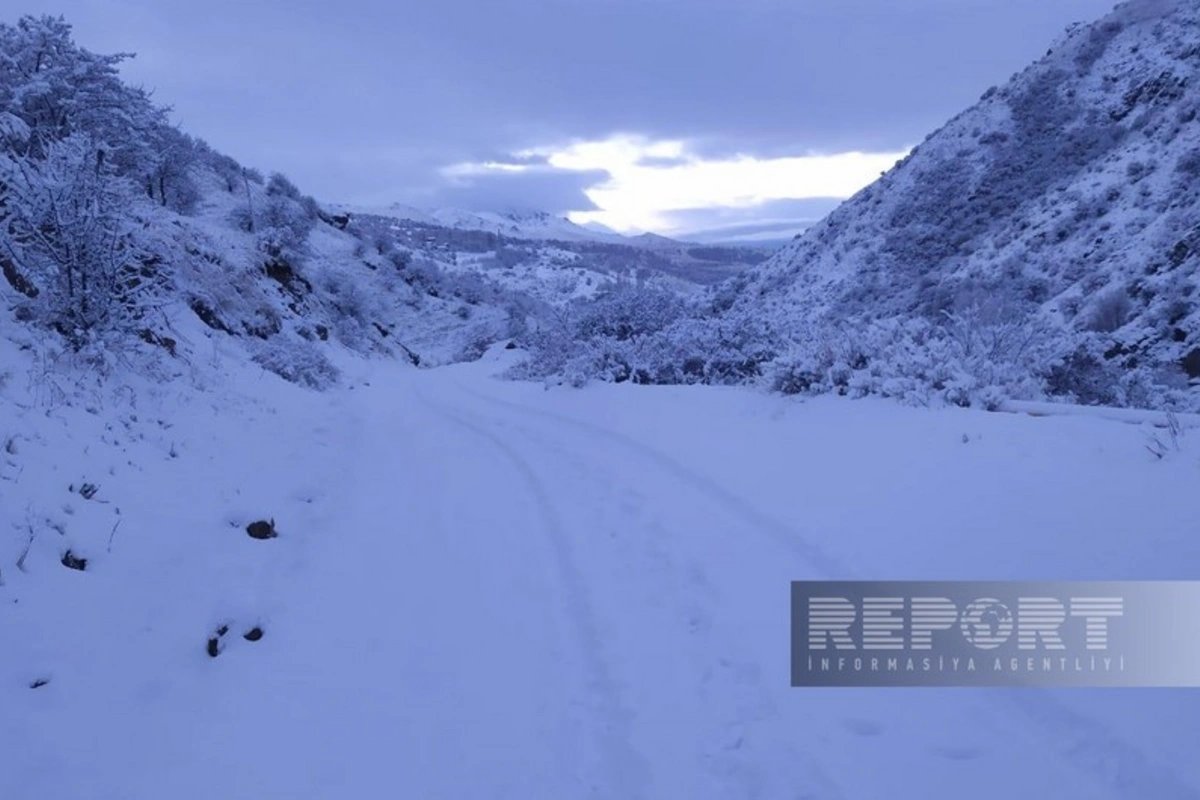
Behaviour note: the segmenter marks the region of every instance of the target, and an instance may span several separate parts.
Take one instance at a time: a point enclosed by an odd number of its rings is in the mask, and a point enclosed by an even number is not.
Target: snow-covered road
[[[884,403],[794,402],[738,390],[595,387],[579,392],[493,381],[487,363],[427,371],[361,364],[353,389],[262,413],[222,452],[245,454],[236,484],[277,500],[280,539],[236,542],[253,562],[242,571],[222,569],[233,550],[209,543],[191,566],[169,559],[180,543],[149,542],[141,569],[155,569],[164,619],[265,626],[264,641],[249,644],[233,633],[218,659],[204,656],[202,630],[138,638],[141,622],[118,618],[109,623],[132,656],[89,677],[79,645],[47,646],[33,628],[95,625],[134,600],[113,600],[119,581],[78,591],[65,606],[29,586],[14,620],[0,622],[20,658],[45,662],[55,679],[43,689],[0,687],[6,711],[0,724],[0,798],[28,798],[614,798],[1061,798],[1135,800],[1200,798],[1200,771],[1189,757],[1200,737],[1200,701],[1190,692],[789,689],[789,581],[807,578],[1197,578],[1200,551],[1189,502],[1200,479],[1193,447],[1167,463],[1149,457],[1136,427],[1084,418],[1054,419],[906,409]],[[131,567],[110,556],[97,567],[132,579]],[[172,586],[191,587],[187,597],[166,596]],[[220,579],[187,581],[197,569]],[[234,479],[210,467],[211,483]]]

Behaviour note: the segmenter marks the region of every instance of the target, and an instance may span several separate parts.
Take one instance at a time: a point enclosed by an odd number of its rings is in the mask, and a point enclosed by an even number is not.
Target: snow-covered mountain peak
[[[466,231],[481,231],[516,239],[543,241],[591,241],[620,242],[628,240],[617,233],[579,225],[565,218],[543,211],[511,211],[507,212],[477,211],[446,207],[430,209],[420,208],[397,203],[381,207],[357,205],[341,205],[336,207],[346,212],[384,216]]]

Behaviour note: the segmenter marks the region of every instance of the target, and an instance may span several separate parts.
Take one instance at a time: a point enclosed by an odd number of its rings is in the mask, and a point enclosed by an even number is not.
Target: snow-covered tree
[[[132,54],[97,55],[74,44],[70,25],[61,17],[25,16],[13,26],[0,24],[0,110],[20,118],[30,131],[22,146],[26,154],[36,158],[47,155],[52,144],[73,135],[86,134],[108,146],[108,161],[119,174],[132,175],[146,164],[154,130],[165,123],[166,110],[154,105],[144,90],[123,84],[117,70]]]
[[[24,284],[31,314],[60,332],[73,346],[82,347],[98,334],[130,325],[139,317],[158,278],[151,254],[139,247],[132,212],[132,185],[115,174],[105,145],[87,136],[76,134],[37,145],[41,158],[0,152],[0,254]]]
[[[149,197],[161,205],[181,213],[190,213],[200,198],[193,174],[200,159],[200,151],[195,140],[172,125],[162,124],[154,130],[150,140],[150,157],[146,174],[146,186]]]

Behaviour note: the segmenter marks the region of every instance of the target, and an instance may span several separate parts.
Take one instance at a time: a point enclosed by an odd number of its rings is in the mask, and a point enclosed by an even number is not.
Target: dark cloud
[[[424,193],[418,204],[427,207],[450,207],[473,211],[521,212],[542,211],[563,215],[571,211],[588,211],[598,209],[585,193],[586,188],[605,182],[610,176],[602,171],[572,171],[549,168],[534,168],[519,172],[490,172],[465,178],[456,178],[453,182],[436,187]]]
[[[308,190],[333,200],[357,201],[383,193],[402,199],[437,186],[439,167],[468,160],[495,158],[529,147],[621,132],[692,141],[704,154],[792,155],[858,149],[897,151],[913,143],[1044,51],[1070,21],[1100,17],[1113,0],[557,0],[441,0],[435,3],[379,0],[38,0],[26,11],[66,14],[83,45],[100,52],[131,50],[141,54],[125,73],[173,106],[185,127],[249,163],[285,171]]]
[[[699,208],[667,212],[663,216],[674,236],[700,242],[709,242],[766,239],[786,239],[818,222],[841,204],[842,200],[835,198],[774,199],[748,208]]]

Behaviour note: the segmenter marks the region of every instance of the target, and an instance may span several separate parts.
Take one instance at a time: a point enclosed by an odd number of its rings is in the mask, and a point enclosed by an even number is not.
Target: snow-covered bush
[[[1187,383],[1182,373],[1145,368],[1131,368],[1121,360],[1111,340],[1099,334],[1092,333],[1074,340],[1074,347],[1051,362],[1045,376],[1047,394],[1080,404],[1148,408],[1188,408]]]
[[[633,379],[643,382],[656,382],[650,378],[657,374],[662,360],[656,356],[660,341],[654,337],[683,316],[686,307],[680,297],[664,290],[640,288],[631,285],[619,284],[602,292],[593,299],[577,299],[556,310],[522,338],[522,343],[531,351],[531,358],[520,367],[517,374],[539,378],[561,373],[569,367],[580,379],[593,378],[618,382]]]
[[[768,325],[751,316],[724,317],[703,315],[669,290],[617,284],[591,300],[579,299],[543,318],[538,327],[519,338],[531,353],[530,359],[513,371],[516,376],[542,378],[554,375],[568,376],[571,384],[579,385],[591,379],[644,384],[745,383],[762,376],[762,367],[775,356],[775,344]]]
[[[265,190],[268,197],[291,200],[311,226],[321,217],[321,210],[319,205],[313,197],[303,194],[299,188],[289,179],[281,173],[276,172],[271,174],[267,181]]]
[[[1122,327],[1130,316],[1132,305],[1128,293],[1120,286],[1101,295],[1093,304],[1088,326],[1090,330],[1102,333],[1111,333]]]
[[[438,281],[442,294],[458,298],[473,306],[494,297],[493,287],[476,272],[460,272],[458,273],[442,273]]]
[[[151,157],[146,177],[147,195],[159,204],[181,214],[188,214],[194,212],[201,196],[193,174],[201,162],[202,152],[196,140],[166,122],[155,128],[149,137]]]
[[[303,261],[307,253],[307,239],[315,224],[316,218],[299,202],[277,187],[273,191],[269,191],[265,197],[256,198],[247,190],[248,199],[246,203],[235,206],[231,213],[230,222],[241,231],[255,234],[257,250],[268,259],[280,259],[297,264]]]
[[[298,201],[302,198],[302,194],[298,187],[289,179],[281,173],[275,172],[270,175],[267,181],[266,188],[266,193],[270,196],[279,196]]]
[[[682,317],[685,307],[681,296],[666,290],[640,287],[626,283],[619,283],[601,292],[592,300],[577,304],[575,319],[576,335],[582,339],[605,338],[623,341],[639,338],[659,332]]]
[[[325,390],[337,384],[341,373],[329,360],[319,346],[308,341],[287,339],[281,337],[272,340],[269,344],[258,340],[248,340],[253,360],[264,368],[290,382],[316,390]]]
[[[10,282],[26,296],[27,315],[57,330],[77,349],[102,333],[133,328],[163,282],[160,259],[146,249],[138,236],[133,188],[128,181],[117,176],[106,160],[110,151],[102,144],[81,134],[40,145],[41,159],[0,151],[0,222],[8,232],[0,241],[6,268]]]
[[[1037,327],[959,314],[941,326],[920,317],[906,320],[849,321],[844,325],[814,329],[809,336],[793,341],[786,352],[772,363],[768,372],[771,389],[790,394],[834,392],[851,396],[880,395],[919,405],[939,404],[995,406],[1005,398],[1030,399],[1044,394],[1036,368],[1044,356]]]
[[[267,199],[257,223],[257,240],[259,248],[266,255],[273,258],[285,258],[291,261],[301,261],[307,252],[307,238],[314,225],[314,221],[297,201],[287,197],[273,196]]]
[[[317,277],[316,283],[318,295],[323,298],[337,338],[348,346],[360,350],[368,349],[367,342],[372,333],[372,324],[385,317],[382,310],[381,299],[353,277],[337,270],[326,270]]]
[[[490,347],[502,338],[500,329],[495,325],[485,323],[472,325],[464,334],[463,346],[453,359],[457,361],[475,361],[482,357]]]

